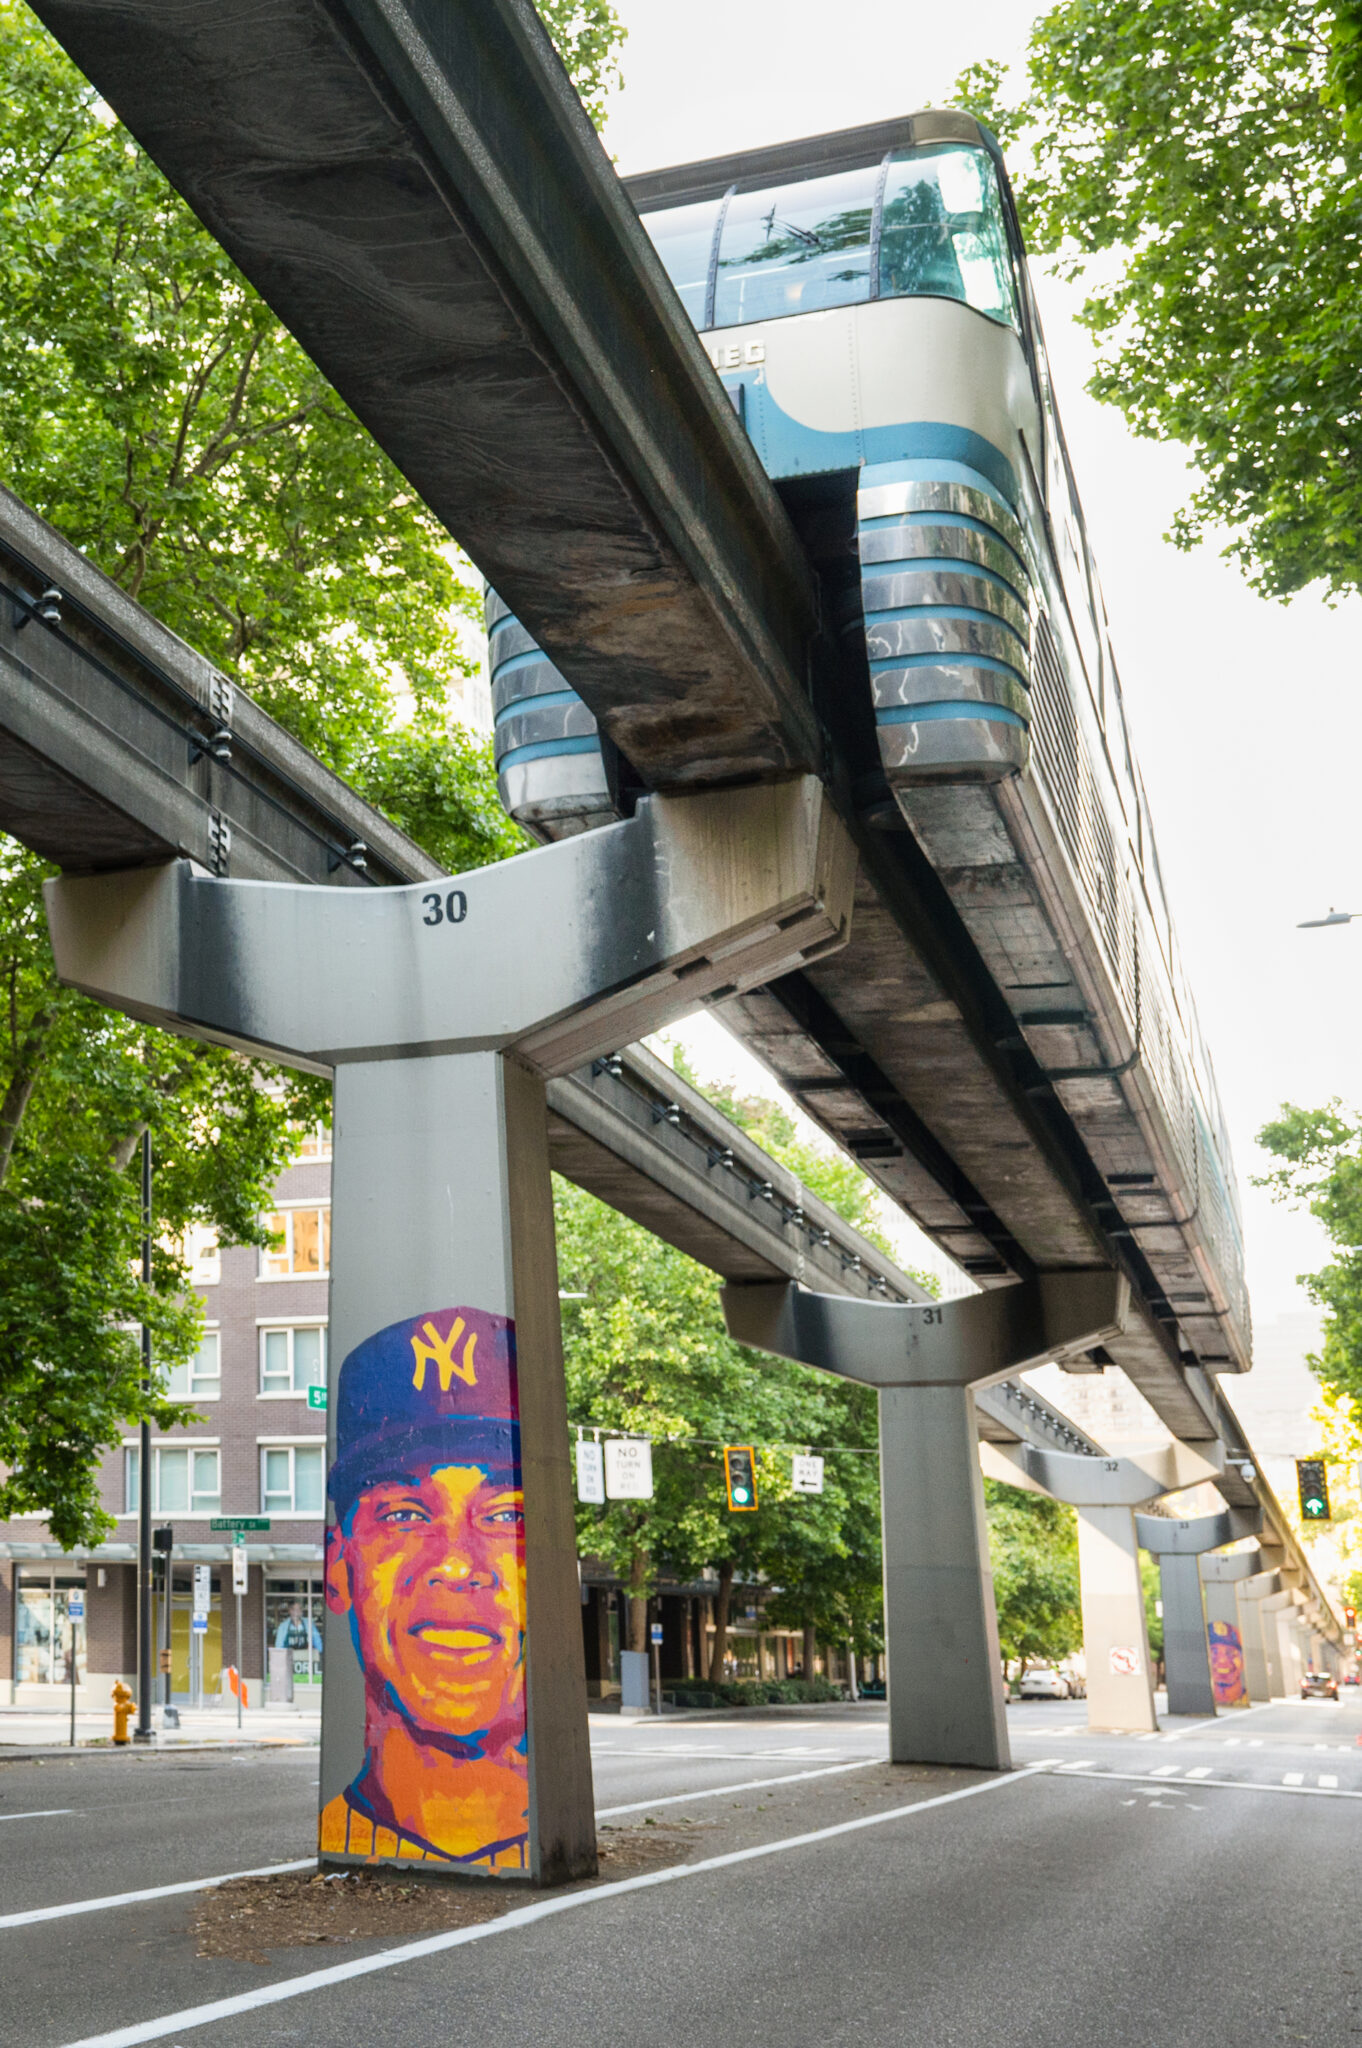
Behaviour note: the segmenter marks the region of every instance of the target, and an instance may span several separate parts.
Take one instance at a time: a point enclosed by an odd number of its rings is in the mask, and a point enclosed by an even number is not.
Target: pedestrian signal
[[[752,1446],[726,1446],[723,1452],[729,1511],[740,1512],[755,1511],[758,1506],[754,1450]]]
[[[1303,1522],[1328,1522],[1331,1518],[1325,1462],[1319,1459],[1296,1460],[1300,1509]]]

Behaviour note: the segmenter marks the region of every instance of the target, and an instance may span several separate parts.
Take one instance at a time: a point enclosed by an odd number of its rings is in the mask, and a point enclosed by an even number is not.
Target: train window
[[[774,190],[735,195],[729,203],[720,244],[713,325],[719,328],[866,301],[870,296],[870,242],[878,166],[812,179]]]
[[[1000,193],[992,165],[982,151],[965,145],[896,152],[888,167],[883,203],[878,284],[880,296],[931,295],[960,300],[997,321],[1019,325]]]
[[[721,201],[713,199],[651,213],[642,221],[689,316],[697,328],[704,326],[713,238]]]

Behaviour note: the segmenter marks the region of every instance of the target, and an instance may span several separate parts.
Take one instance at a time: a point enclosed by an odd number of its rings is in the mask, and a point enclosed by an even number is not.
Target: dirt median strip
[[[199,1958],[226,1958],[267,1966],[271,1951],[374,1940],[405,1940],[475,1925],[501,1916],[523,1904],[523,1893],[470,1881],[465,1884],[404,1875],[387,1868],[320,1875],[285,1874],[234,1879],[199,1895],[192,1924]],[[599,1840],[600,1876],[584,1885],[564,1887],[565,1891],[583,1889],[683,1860],[691,1843],[704,1831],[698,1823],[603,1828]]]

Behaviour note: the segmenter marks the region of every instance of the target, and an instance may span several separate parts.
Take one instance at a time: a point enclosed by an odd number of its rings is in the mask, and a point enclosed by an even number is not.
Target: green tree
[[[870,1641],[878,1560],[878,1485],[874,1396],[812,1371],[746,1351],[726,1336],[713,1274],[576,1188],[558,1183],[556,1209],[570,1420],[583,1428],[647,1436],[653,1441],[654,1499],[578,1507],[578,1548],[607,1562],[628,1589],[631,1649],[645,1648],[646,1599],[663,1574],[691,1578],[710,1567],[716,1572],[716,1641],[710,1675],[722,1676],[733,1584],[772,1581],[798,1608],[798,1626],[832,1613],[833,1590],[842,1587],[841,1636],[858,1626]],[[725,1442],[757,1445],[759,1510],[753,1515],[728,1510],[720,1452]],[[790,1452],[808,1447],[829,1450],[822,1496],[793,1494]]]
[[[1254,1180],[1281,1202],[1307,1208],[1323,1225],[1336,1250],[1329,1264],[1312,1274],[1299,1276],[1311,1300],[1324,1310],[1321,1352],[1308,1356],[1307,1363],[1325,1385],[1362,1406],[1362,1122],[1335,1098],[1322,1109],[1307,1110],[1288,1104],[1258,1134],[1258,1145],[1282,1163]]]
[[[1040,1494],[986,1478],[984,1483],[1000,1647],[1006,1665],[1056,1660],[1075,1650],[1082,1641],[1076,1525],[1074,1510]]]
[[[1031,143],[1030,166],[1017,156],[1018,193],[1029,243],[1092,287],[1081,316],[1098,345],[1094,395],[1119,407],[1135,433],[1188,446],[1204,480],[1176,521],[1172,538],[1190,548],[1210,529],[1232,529],[1228,551],[1263,593],[1284,597],[1319,579],[1335,595],[1359,588],[1362,494],[1356,391],[1361,364],[1356,281],[1362,250],[1362,134],[1357,113],[1359,7],[1298,0],[1063,0],[1040,15],[1030,35],[1028,89],[1020,105],[1003,105],[998,67],[976,67],[961,80],[961,96],[1011,140]]]
[[[527,842],[498,809],[490,752],[452,717],[451,696],[471,664],[458,630],[480,607],[448,536],[85,81],[18,0],[0,0],[0,397],[6,423],[4,481],[452,869],[507,856]],[[10,841],[0,841],[0,1495],[0,1515],[45,1511],[62,1542],[95,1541],[104,1528],[91,1478],[98,1453],[147,1412],[163,1423],[186,1411],[141,1390],[134,1323],[152,1326],[159,1374],[189,1354],[198,1330],[181,1260],[168,1248],[191,1223],[211,1224],[226,1242],[261,1242],[258,1217],[295,1142],[290,1125],[321,1113],[325,1091],[292,1079],[267,1089],[265,1068],[113,1018],[56,986],[39,901],[45,866]],[[606,0],[549,0],[545,16],[576,82],[594,109],[613,74],[622,32]],[[131,1278],[141,1225],[135,1151],[145,1127],[157,1153],[153,1287]]]

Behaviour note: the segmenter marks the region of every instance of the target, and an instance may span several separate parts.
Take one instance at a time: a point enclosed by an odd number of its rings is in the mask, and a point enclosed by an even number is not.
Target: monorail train
[[[968,114],[933,109],[898,122],[627,181],[644,226],[754,445],[816,556],[846,641],[863,651],[887,806],[895,806],[936,867],[1033,1051],[1082,1134],[1117,1206],[1113,1227],[1134,1237],[1165,1295],[1154,1306],[1209,1371],[1247,1369],[1250,1341],[1240,1225],[1225,1127],[1166,906],[1145,796],[1130,745],[1104,605],[1053,397],[1047,358],[1007,176],[995,140]],[[556,837],[612,818],[610,783],[593,715],[491,592],[486,613],[502,802],[540,837]]]

